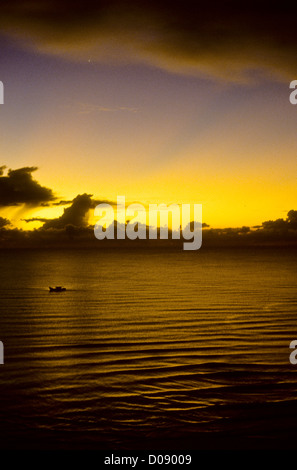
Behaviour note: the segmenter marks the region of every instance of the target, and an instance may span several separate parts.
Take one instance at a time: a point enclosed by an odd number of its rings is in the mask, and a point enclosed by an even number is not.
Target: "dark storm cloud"
[[[92,60],[112,59],[117,60],[141,60],[172,70],[193,72],[198,71],[238,79],[246,69],[260,67],[282,74],[292,76],[297,72],[297,58],[296,53],[297,29],[295,23],[297,7],[294,3],[259,1],[241,2],[237,0],[205,2],[199,1],[116,0],[95,1],[21,0],[4,0],[1,4],[0,27],[4,33],[17,35],[26,44],[31,43],[42,51],[60,54],[69,54],[74,58],[88,58],[87,51],[92,54]]]
[[[9,206],[23,204],[32,205],[38,205],[43,202],[50,201],[55,198],[51,189],[41,186],[37,181],[32,178],[32,173],[37,170],[37,167],[25,167],[15,170],[9,169],[6,176],[4,175],[5,165],[0,168],[0,206]]]
[[[0,229],[9,225],[10,225],[10,221],[8,219],[1,217],[0,218]]]
[[[266,230],[276,232],[280,231],[297,230],[297,211],[295,210],[290,210],[287,214],[287,218],[285,219],[280,218],[276,220],[272,221],[273,220],[266,221],[262,223],[262,227]]]
[[[57,218],[48,220],[43,225],[42,229],[62,229],[69,225],[80,227],[85,227],[87,226],[89,210],[94,207],[94,202],[91,197],[91,195],[85,193],[81,195],[77,195],[72,202],[71,206],[66,208],[61,216]]]

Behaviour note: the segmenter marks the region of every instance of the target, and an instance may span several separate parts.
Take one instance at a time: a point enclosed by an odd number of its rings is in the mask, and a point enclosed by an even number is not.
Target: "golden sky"
[[[201,203],[203,207],[203,221],[214,227],[232,227],[261,224],[264,220],[284,217],[297,203],[296,124],[297,110],[289,101],[289,84],[297,75],[291,15],[285,11],[279,12],[272,7],[267,11],[265,2],[250,3],[238,8],[233,1],[223,8],[202,7],[196,2],[178,2],[170,6],[168,2],[122,2],[118,1],[77,3],[70,8],[70,3],[46,0],[39,2],[4,2],[1,20],[0,79],[5,87],[5,104],[0,106],[0,149],[3,164],[9,168],[38,167],[33,176],[42,186],[52,189],[57,201],[74,199],[79,194],[87,193],[98,199],[116,200],[117,195],[124,195],[127,201],[147,203]],[[23,217],[55,218],[63,213],[63,205],[41,207],[40,202],[12,205],[5,201],[0,209],[0,215],[9,219],[17,226],[32,228],[39,224],[20,222]]]

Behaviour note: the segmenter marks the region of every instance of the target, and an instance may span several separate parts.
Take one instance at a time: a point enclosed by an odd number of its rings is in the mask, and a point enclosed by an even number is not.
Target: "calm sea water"
[[[260,448],[292,446],[297,436],[297,367],[289,363],[289,343],[297,337],[297,280],[296,271],[297,253],[283,249],[209,250],[195,252],[155,252],[37,251],[1,253],[0,269],[0,339],[4,344],[4,365],[0,366],[0,448],[139,449],[188,449],[254,447]],[[49,285],[65,285],[68,291],[60,293],[48,293]]]

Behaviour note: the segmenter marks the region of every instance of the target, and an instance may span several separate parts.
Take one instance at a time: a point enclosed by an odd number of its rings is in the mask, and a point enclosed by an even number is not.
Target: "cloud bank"
[[[182,249],[183,236],[181,232],[179,240],[175,240],[170,229],[168,240],[160,240],[160,228],[157,229],[157,240],[148,240],[149,227],[144,225],[142,230],[146,230],[147,236],[145,240],[102,240],[98,241],[94,234],[94,226],[89,225],[89,212],[102,202],[115,206],[115,202],[102,199],[94,199],[91,195],[86,193],[77,195],[72,201],[68,200],[55,201],[53,191],[49,188],[45,188],[32,178],[32,173],[37,167],[26,167],[14,170],[8,170],[6,177],[4,173],[6,166],[1,166],[0,171],[0,204],[3,208],[23,204],[42,207],[46,204],[51,206],[56,205],[67,205],[61,216],[51,219],[39,217],[31,217],[23,220],[29,223],[37,221],[43,223],[40,228],[32,230],[13,229],[9,219],[0,216],[0,249],[13,248],[53,248],[57,247],[64,248],[68,247],[87,248],[109,248],[113,249],[119,247],[142,248],[153,247],[159,249],[178,248]],[[213,229],[206,223],[202,223],[203,233],[203,246],[225,246],[229,247],[242,246],[264,246],[268,245],[283,246],[297,246],[297,210],[290,210],[285,219],[269,220],[256,227],[248,227]],[[125,232],[125,226],[115,221],[115,227]],[[194,227],[193,222],[189,222],[187,230],[193,231]]]
[[[54,0],[2,0],[1,5],[0,32],[20,39],[24,46],[33,47],[43,52],[60,55],[77,60],[124,62],[144,62],[172,71],[185,73],[200,73],[232,80],[244,80],[252,69],[261,68],[280,76],[294,78],[297,72],[297,61],[296,50],[297,30],[295,25],[296,11],[295,3],[259,1],[241,2],[234,0],[224,2],[217,0],[210,2],[195,1],[141,0],[62,1]]]

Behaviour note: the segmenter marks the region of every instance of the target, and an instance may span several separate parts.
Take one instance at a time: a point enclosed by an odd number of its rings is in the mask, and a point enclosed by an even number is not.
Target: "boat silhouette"
[[[52,292],[61,292],[66,291],[66,288],[61,286],[58,286],[54,287],[49,287],[49,291]]]

